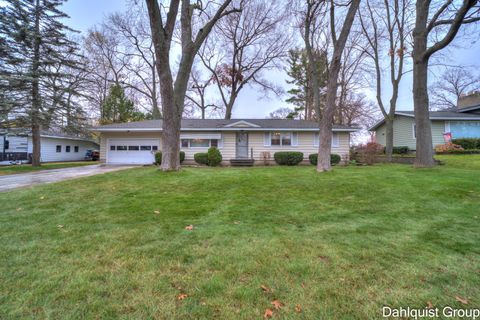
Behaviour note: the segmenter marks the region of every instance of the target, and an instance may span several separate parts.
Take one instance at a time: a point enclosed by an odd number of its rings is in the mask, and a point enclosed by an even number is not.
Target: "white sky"
[[[82,35],[92,26],[101,22],[105,16],[111,13],[126,10],[127,6],[127,0],[69,0],[64,6],[64,10],[72,18],[66,23],[75,29],[82,31]],[[265,98],[259,93],[257,89],[246,87],[240,94],[233,112],[233,118],[262,118],[267,117],[270,112],[281,107],[290,106],[284,101],[287,97],[276,97],[272,95],[270,98]],[[478,35],[474,34],[467,38],[464,37],[455,42],[447,49],[442,52],[442,56],[437,58],[442,60],[443,64],[470,66],[480,70],[480,43]],[[402,80],[397,110],[413,110],[412,92],[412,74],[408,73]],[[283,85],[287,91],[289,88],[285,81],[287,77],[285,71],[275,71],[265,75],[267,78],[279,85]],[[440,74],[445,67],[436,67],[432,69],[430,77],[433,80],[436,74]],[[374,95],[366,89],[366,93],[373,101]],[[385,98],[388,102],[388,91],[385,91]],[[389,86],[386,82],[385,86]]]

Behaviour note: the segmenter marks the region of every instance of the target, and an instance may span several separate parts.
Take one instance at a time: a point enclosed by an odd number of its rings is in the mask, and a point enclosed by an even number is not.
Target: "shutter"
[[[223,133],[222,135],[221,133],[220,138],[218,141],[218,148],[223,148]]]
[[[319,145],[319,133],[317,132],[314,133],[313,141],[313,145],[316,147],[320,146]]]
[[[298,146],[298,134],[297,132],[293,132],[292,135],[292,146]]]
[[[270,132],[265,132],[264,135],[264,146],[268,147],[271,146],[271,141]]]
[[[335,148],[339,147],[339,137],[337,133],[333,133],[332,136],[332,147],[337,147]]]

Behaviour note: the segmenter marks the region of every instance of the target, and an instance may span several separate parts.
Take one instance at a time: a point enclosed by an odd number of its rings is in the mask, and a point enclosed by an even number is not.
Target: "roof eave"
[[[181,128],[180,131],[302,131],[311,132],[318,131],[318,128],[246,128],[227,128],[223,127],[221,128]],[[94,128],[90,131],[99,132],[162,132],[162,129],[156,128]],[[332,131],[337,132],[355,132],[361,129],[359,128],[333,128]]]

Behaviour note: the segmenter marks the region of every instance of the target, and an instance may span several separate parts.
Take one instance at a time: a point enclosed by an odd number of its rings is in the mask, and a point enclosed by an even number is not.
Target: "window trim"
[[[269,139],[268,146],[271,147],[287,148],[290,147],[297,147],[298,145],[298,134],[297,137],[297,142],[295,145],[294,140],[294,134],[296,134],[292,131],[270,131],[269,134]],[[277,145],[272,144],[272,134],[277,134],[277,132],[280,136],[280,143],[281,144]],[[284,134],[289,134],[290,136],[290,144],[288,145],[284,145],[283,142],[282,135]]]
[[[79,146],[74,146],[74,153],[78,153],[79,151]]]
[[[340,137],[338,133],[339,132],[332,132],[332,135],[331,148],[340,148]],[[315,147],[319,147],[319,132],[315,132],[314,134],[313,141],[313,146]]]
[[[212,147],[212,145],[211,141],[213,140],[217,140],[217,144],[216,148],[218,149],[222,149],[223,147],[223,137],[220,139],[204,139],[200,138],[197,140],[208,140],[209,144],[208,146],[204,147],[192,147],[191,144],[191,140],[195,140],[196,139],[186,138],[180,139],[180,148],[183,149],[192,149],[194,150],[207,149]],[[184,140],[187,140],[188,142],[188,146],[186,147],[185,148],[182,144]]]

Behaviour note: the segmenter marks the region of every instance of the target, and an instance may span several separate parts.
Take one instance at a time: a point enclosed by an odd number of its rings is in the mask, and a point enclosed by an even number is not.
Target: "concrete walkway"
[[[87,166],[83,166],[59,169],[55,169],[19,174],[0,176],[0,192],[7,191],[12,189],[31,186],[35,185],[55,182],[100,174],[131,168],[133,166],[112,166],[91,165]]]

